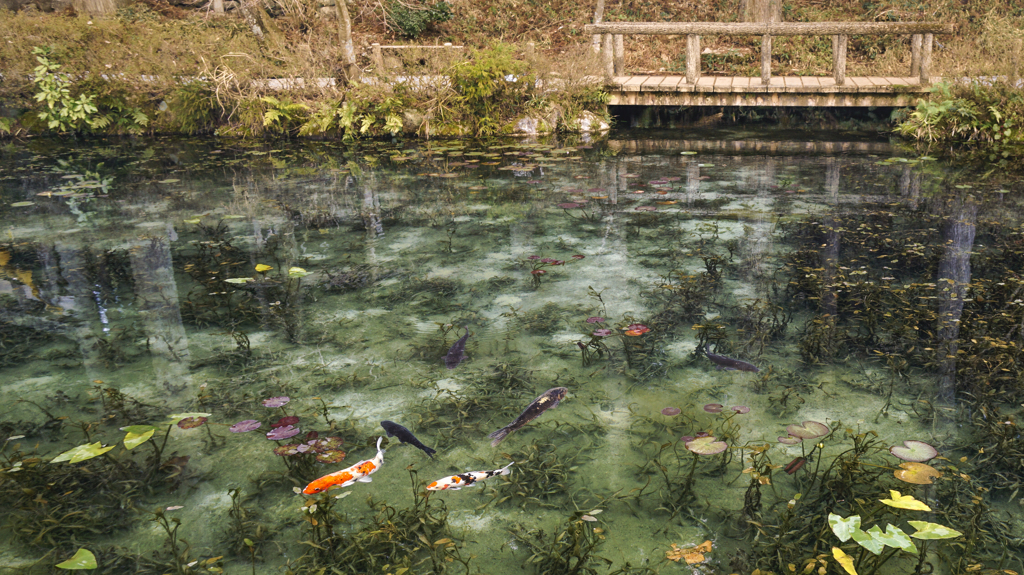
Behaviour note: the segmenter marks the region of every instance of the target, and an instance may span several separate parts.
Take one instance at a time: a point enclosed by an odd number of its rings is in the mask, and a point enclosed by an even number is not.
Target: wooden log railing
[[[919,79],[922,85],[929,85],[933,39],[934,34],[952,34],[953,25],[934,22],[881,22],[739,23],[627,22],[607,22],[584,26],[587,35],[603,35],[602,51],[605,73],[608,77],[622,75],[624,67],[623,35],[685,35],[687,39],[686,81],[694,85],[700,77],[700,35],[761,35],[761,80],[763,85],[769,85],[771,77],[772,36],[831,35],[833,39],[833,75],[836,85],[845,84],[847,43],[851,35],[911,34],[912,55],[910,75]]]

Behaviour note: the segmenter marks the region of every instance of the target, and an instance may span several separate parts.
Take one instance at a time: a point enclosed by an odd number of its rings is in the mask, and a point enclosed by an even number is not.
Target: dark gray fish
[[[705,349],[707,357],[716,365],[716,369],[721,370],[736,370],[754,372],[758,372],[759,368],[750,363],[740,360],[712,353],[709,348],[709,343],[706,341]]]
[[[445,364],[448,369],[453,369],[456,367],[467,357],[464,352],[466,343],[469,336],[468,326],[464,326],[466,333],[450,347],[445,358]]]
[[[568,390],[566,387],[556,387],[549,390],[537,398],[510,424],[488,435],[488,437],[493,438],[491,445],[496,446],[509,434],[517,430],[540,415],[542,413],[547,410],[558,406],[559,402],[564,398]]]
[[[388,420],[385,420],[380,423],[386,432],[388,437],[396,437],[402,443],[408,443],[418,448],[423,451],[432,458],[436,450],[426,446],[417,439],[408,429],[401,425]]]

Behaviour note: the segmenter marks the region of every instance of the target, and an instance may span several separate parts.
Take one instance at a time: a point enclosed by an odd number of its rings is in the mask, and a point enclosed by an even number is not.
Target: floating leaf
[[[157,183],[165,184],[176,183],[180,181],[179,179],[166,179],[164,180],[158,181]]]
[[[832,551],[834,559],[840,564],[849,575],[858,575],[855,569],[853,558],[848,555],[839,548],[833,546]]]
[[[9,205],[12,207],[25,207],[34,205],[34,202],[28,201],[19,201],[21,202],[16,202]]]
[[[268,271],[273,269],[272,267],[264,264],[258,264],[255,266],[255,270],[260,273]]]
[[[949,539],[961,536],[961,532],[939,524],[921,521],[909,521],[907,522],[918,531],[910,535],[913,538],[928,540],[939,539]]]
[[[911,462],[905,462],[900,464],[900,469],[893,471],[896,478],[908,483],[917,484],[933,484],[932,478],[941,477],[941,473],[933,467],[923,463]]]
[[[68,570],[97,569],[97,562],[93,553],[84,548],[80,548],[73,557],[59,564],[55,565],[55,567]]]
[[[288,271],[288,277],[304,277],[310,275],[311,273],[300,267],[291,267]]]
[[[211,416],[211,413],[199,412],[187,412],[183,413],[172,414],[168,416],[170,424],[175,424],[186,418],[207,418]]]
[[[854,532],[860,528],[861,520],[860,515],[855,515],[845,518],[835,514],[830,513],[828,517],[828,523],[835,535],[843,542],[848,541],[852,536]]]
[[[901,495],[899,491],[890,490],[891,499],[881,499],[880,502],[887,505],[901,509],[925,511],[931,511],[929,506],[910,495]]]
[[[829,434],[830,428],[824,424],[814,421],[804,421],[801,425],[793,424],[787,426],[787,433],[791,436],[803,439],[811,439]]]
[[[877,525],[875,525],[867,532],[857,529],[852,532],[852,537],[854,541],[875,555],[880,555],[884,548],[884,544],[873,537],[871,533],[876,532],[881,536],[881,532]]]
[[[158,427],[146,425],[137,425],[120,428],[127,433],[123,441],[126,449],[131,450],[149,440],[155,432]]]
[[[254,279],[249,277],[243,278],[229,278],[224,280],[225,282],[235,284],[243,284],[254,281]]]
[[[703,455],[712,455],[723,452],[728,448],[728,444],[722,441],[718,441],[714,436],[707,436],[694,439],[684,443],[686,449],[696,454]]]
[[[903,446],[894,446],[889,449],[891,454],[900,459],[913,462],[923,462],[931,460],[938,455],[938,451],[932,446],[926,443],[915,440],[907,440],[903,442]]]
[[[197,218],[193,219],[190,219],[184,220],[184,223],[193,224],[199,224],[201,221],[201,219]]]
[[[100,442],[96,442],[91,444],[83,444],[62,453],[52,460],[51,463],[67,461],[70,463],[76,463],[94,458],[103,454],[114,448],[114,446],[102,447]]]

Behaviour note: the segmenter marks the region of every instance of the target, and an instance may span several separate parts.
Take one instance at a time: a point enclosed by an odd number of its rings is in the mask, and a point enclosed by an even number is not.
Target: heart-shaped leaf
[[[833,558],[840,564],[849,575],[858,575],[855,569],[853,558],[848,555],[837,547],[832,547]]]
[[[962,535],[962,533],[948,527],[938,524],[921,521],[909,521],[907,522],[917,530],[911,537],[924,540],[943,539],[951,539]]]
[[[890,453],[900,459],[913,462],[925,462],[937,456],[938,452],[934,447],[929,444],[915,440],[907,440],[903,442],[903,446],[894,446],[890,448]]]
[[[876,555],[880,555],[884,548],[884,544],[873,536],[875,534],[881,535],[880,528],[876,525],[866,532],[859,529],[852,532],[852,537],[859,545]]]
[[[890,489],[891,499],[883,499],[879,501],[884,504],[893,507],[910,510],[931,511],[929,506],[910,495],[902,495],[897,491]]]
[[[855,531],[859,530],[861,522],[860,516],[856,515],[845,518],[835,514],[829,514],[828,519],[829,526],[842,543],[848,541],[852,536]]]
[[[873,538],[890,547],[899,548],[910,553],[917,554],[918,550],[916,546],[904,532],[891,524],[887,524],[885,533],[883,534],[879,531],[876,533],[869,529]]]
[[[84,548],[80,548],[73,557],[55,566],[62,569],[71,570],[97,569],[97,562],[93,553]]]
[[[83,444],[62,453],[50,462],[54,463],[66,461],[72,463],[76,463],[94,458],[103,454],[114,448],[114,446],[102,447],[100,442],[96,442],[92,444]]]
[[[135,425],[121,428],[122,431],[126,431],[126,435],[123,441],[126,449],[131,450],[149,440],[155,433],[157,427],[148,425]]]
[[[911,462],[904,462],[900,464],[900,469],[894,470],[894,476],[904,482],[915,484],[933,484],[932,478],[942,477],[942,474],[932,466],[923,463]]]

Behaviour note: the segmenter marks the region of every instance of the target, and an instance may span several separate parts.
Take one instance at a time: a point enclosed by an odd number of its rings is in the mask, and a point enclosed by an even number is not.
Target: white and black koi
[[[509,467],[515,463],[513,462],[500,469],[488,471],[476,471],[453,475],[440,479],[429,484],[426,489],[431,491],[448,490],[458,490],[464,487],[473,485],[480,481],[499,475],[508,475],[510,471]]]

